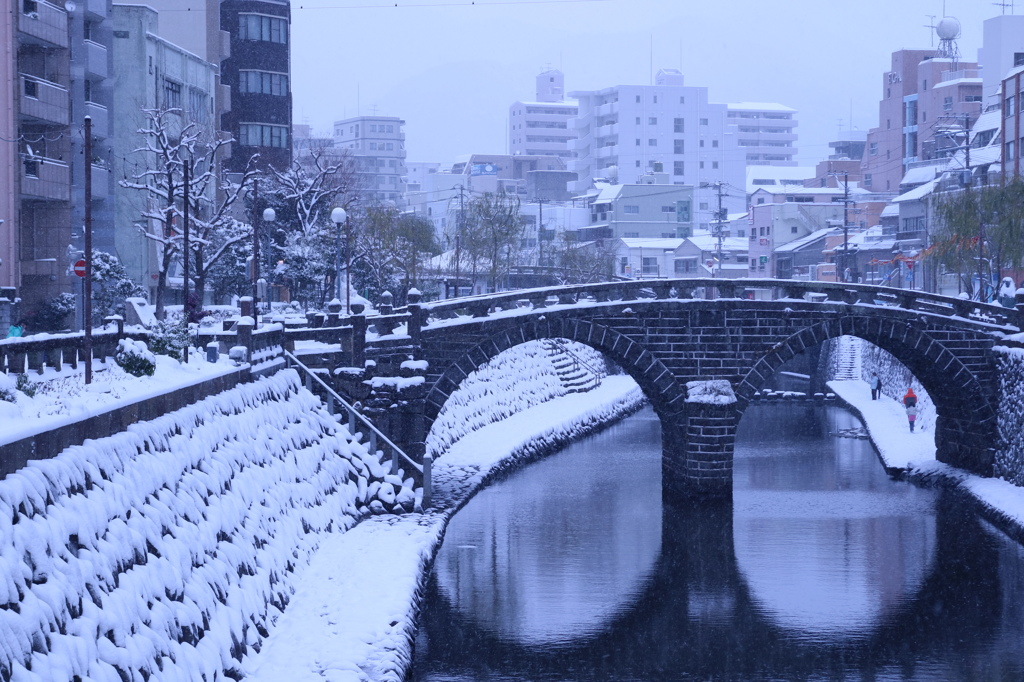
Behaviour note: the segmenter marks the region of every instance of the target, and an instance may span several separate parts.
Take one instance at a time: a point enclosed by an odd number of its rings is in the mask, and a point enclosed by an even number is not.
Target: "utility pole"
[[[189,299],[189,292],[190,268],[189,264],[190,238],[190,200],[190,162],[186,161],[183,165],[183,277],[183,307],[185,328],[188,329],[191,311]],[[183,349],[184,363],[188,363],[188,344],[186,343]]]
[[[92,174],[91,170],[92,156],[92,122],[91,117],[87,115],[84,119],[84,194],[84,235],[85,267],[83,313],[83,328],[84,332],[83,347],[83,353],[85,357],[84,378],[84,384],[91,384],[92,380],[92,226]]]
[[[848,283],[847,271],[850,270],[849,265],[849,247],[848,238],[849,222],[848,218],[849,204],[849,192],[848,173],[844,171],[844,219],[843,223],[844,241],[843,274],[843,281]]]
[[[724,188],[724,184],[721,180],[715,183],[717,191],[717,208],[715,224],[716,225],[717,247],[717,276],[722,277],[722,249],[724,236],[723,231],[723,225],[725,217],[723,206]]]
[[[460,272],[461,248],[461,234],[463,226],[464,210],[464,186],[459,184],[459,212],[457,221],[455,241],[455,290],[453,298],[459,297]]]
[[[543,242],[544,236],[543,207],[544,199],[538,199],[539,212],[538,225],[538,246],[539,250],[538,261],[538,266],[543,267]]]

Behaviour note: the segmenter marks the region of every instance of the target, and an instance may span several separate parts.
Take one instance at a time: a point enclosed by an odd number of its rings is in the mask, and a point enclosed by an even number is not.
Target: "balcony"
[[[595,153],[596,158],[605,159],[618,156],[617,145],[609,145],[597,149]]]
[[[608,116],[617,115],[619,111],[619,101],[614,101],[599,106],[594,109],[594,116]]]
[[[21,194],[25,197],[38,199],[68,201],[70,194],[70,175],[69,168],[64,162],[42,157],[22,158]]]
[[[107,78],[108,74],[108,66],[107,59],[108,53],[106,47],[98,43],[85,39],[84,43],[86,50],[86,69],[88,73],[101,78]]]
[[[22,88],[21,86],[20,111],[22,116],[27,117],[50,124],[65,125],[69,124],[69,97],[67,89],[54,83],[26,74],[21,74]]]
[[[40,44],[65,48],[69,47],[68,28],[68,17],[66,11],[42,0],[12,0],[12,4],[21,7],[18,26],[19,31]]]
[[[92,102],[85,102],[85,113],[92,118],[92,130],[94,137],[100,138],[104,138],[108,137],[109,128],[108,115],[108,111],[105,106]]]
[[[618,124],[609,124],[607,125],[601,126],[595,129],[594,134],[595,138],[617,137],[619,133],[619,129]]]
[[[107,15],[107,6],[105,0],[86,0],[85,5],[85,10],[90,13],[98,17],[105,18]]]
[[[109,172],[107,168],[92,163],[91,168],[92,177],[91,182],[91,195],[94,200],[102,200],[107,198],[109,194]]]

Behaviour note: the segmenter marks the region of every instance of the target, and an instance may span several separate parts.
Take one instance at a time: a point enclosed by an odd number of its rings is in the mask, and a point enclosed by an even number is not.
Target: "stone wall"
[[[997,347],[998,355],[1000,390],[1000,403],[998,413],[998,429],[1001,441],[995,455],[995,474],[1019,486],[1024,486],[1024,350],[1015,348]]]
[[[244,657],[261,647],[294,592],[294,583],[325,535],[344,531],[365,515],[398,505],[413,508],[412,482],[391,475],[325,411],[319,399],[301,388],[296,373],[289,371],[241,386],[108,438],[71,448],[54,458],[35,462],[0,481],[0,680],[240,680]]]

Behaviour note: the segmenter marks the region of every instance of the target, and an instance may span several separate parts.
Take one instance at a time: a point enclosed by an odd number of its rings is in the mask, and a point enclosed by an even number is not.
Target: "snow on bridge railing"
[[[33,373],[43,374],[47,369],[59,373],[78,370],[79,364],[85,362],[84,333],[80,331],[67,333],[39,334],[26,337],[14,337],[0,340],[0,373],[22,374]],[[107,325],[94,331],[92,337],[92,359],[98,361],[105,361],[116,353],[118,342],[125,338],[148,340],[150,336],[146,331],[125,331],[123,319],[118,316],[112,316],[106,319]]]
[[[429,452],[424,453],[422,464],[416,462],[410,457],[352,405],[345,400],[325,382],[310,368],[303,363],[292,353],[285,351],[285,356],[289,365],[297,367],[304,372],[304,380],[307,390],[313,392],[313,382],[317,383],[326,394],[328,411],[334,414],[341,409],[347,414],[348,430],[353,436],[357,434],[357,422],[367,429],[369,436],[368,450],[375,455],[379,451],[386,455],[386,449],[390,449],[391,474],[398,475],[403,463],[410,468],[413,482],[422,485],[422,508],[430,507],[432,494],[432,457]],[[384,443],[384,448],[379,448],[378,443]]]
[[[994,326],[1022,329],[1024,320],[1024,301],[1018,301],[1016,308],[923,292],[860,284],[768,279],[738,279],[697,278],[693,279],[647,280],[548,287],[461,298],[424,304],[419,312],[423,325],[463,317],[484,318],[496,312],[527,308],[535,310],[555,305],[573,305],[631,301],[641,299],[671,300],[718,299],[753,299],[754,291],[768,291],[772,300],[800,300],[812,303],[836,303],[883,306],[948,317],[954,317]]]

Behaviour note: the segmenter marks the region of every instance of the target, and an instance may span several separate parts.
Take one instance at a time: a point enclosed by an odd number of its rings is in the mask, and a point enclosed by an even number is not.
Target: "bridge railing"
[[[768,279],[739,279],[696,278],[692,279],[643,280],[538,288],[427,303],[418,311],[421,325],[434,324],[450,319],[467,317],[482,318],[521,308],[540,309],[557,305],[583,305],[612,302],[625,302],[642,299],[675,300],[752,298],[755,291],[767,291],[771,300],[798,300],[814,303],[837,303],[884,306],[948,317],[958,317],[995,326],[1021,329],[1024,322],[1024,300],[1013,308],[913,290],[905,290],[861,284]]]
[[[83,332],[74,332],[10,338],[0,340],[0,373],[22,374],[33,373],[42,374],[48,369],[58,373],[77,370],[79,366],[86,358]],[[125,338],[148,340],[150,336],[147,332],[125,332],[123,319],[115,316],[108,319],[107,324],[102,328],[94,330],[92,336],[92,359],[101,362],[115,355],[119,341]]]
[[[416,462],[410,457],[352,405],[345,400],[325,382],[310,368],[303,363],[291,352],[285,351],[284,355],[289,365],[300,369],[303,373],[307,390],[312,392],[314,381],[326,393],[328,411],[333,414],[342,411],[347,418],[348,432],[354,436],[361,433],[360,429],[365,428],[369,437],[368,450],[375,455],[390,456],[390,473],[396,476],[401,468],[408,468],[414,483],[421,485],[423,491],[422,506],[425,510],[430,506],[432,494],[432,457],[429,452],[425,453],[422,464]]]

